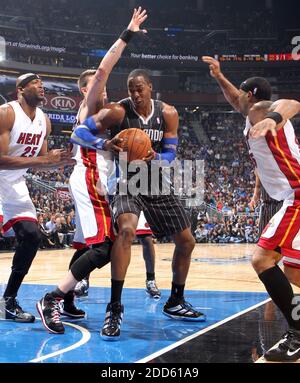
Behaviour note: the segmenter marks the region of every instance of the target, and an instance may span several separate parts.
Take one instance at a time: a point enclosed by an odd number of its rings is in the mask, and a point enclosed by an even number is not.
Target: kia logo
[[[51,104],[53,108],[63,110],[71,110],[76,108],[76,102],[72,98],[61,96],[57,96],[59,97],[53,97],[55,98],[51,99]]]

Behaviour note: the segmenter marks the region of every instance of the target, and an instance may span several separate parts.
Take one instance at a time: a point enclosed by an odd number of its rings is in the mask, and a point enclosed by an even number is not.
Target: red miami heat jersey
[[[34,120],[32,121],[22,108],[18,101],[13,101],[8,103],[13,109],[15,116],[14,124],[10,134],[10,139],[8,151],[8,156],[17,157],[36,157],[40,151],[45,138],[47,129],[46,124],[46,118],[43,112],[40,108],[36,108],[36,114]],[[9,182],[13,182],[23,176],[27,171],[26,167],[25,169],[1,170],[0,175],[1,180],[5,180]]]

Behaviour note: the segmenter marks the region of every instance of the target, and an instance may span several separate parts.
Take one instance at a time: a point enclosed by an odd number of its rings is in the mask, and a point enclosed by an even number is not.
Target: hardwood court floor
[[[186,287],[187,289],[198,290],[237,291],[263,292],[265,291],[263,286],[253,270],[250,263],[250,258],[255,245],[241,244],[229,244],[225,245],[211,244],[197,244],[193,252],[191,265]],[[65,249],[63,250],[47,250],[39,251],[33,263],[29,273],[25,278],[24,283],[48,284],[57,284],[66,274],[69,262],[74,251],[73,249]],[[171,279],[171,263],[174,246],[173,244],[156,244],[156,276],[157,282],[160,288],[169,288]],[[132,257],[124,287],[133,288],[144,288],[145,282],[145,266],[142,254],[142,249],[140,245],[133,245],[132,250]],[[110,285],[110,266],[106,265],[103,269],[94,271],[91,276],[91,285],[109,287]],[[0,253],[0,283],[5,283],[9,275],[13,253]]]
[[[211,244],[197,244],[193,253],[191,265],[186,287],[187,291],[201,290],[204,294],[209,291],[226,292],[234,294],[241,292],[265,293],[265,289],[252,268],[250,261],[255,245],[241,244],[229,244],[225,245]],[[279,339],[281,335],[281,325],[284,321],[277,315],[277,319],[271,323],[268,319],[266,323],[262,319],[265,315],[267,306],[264,305],[238,316],[229,321],[210,330],[191,341],[184,343],[168,353],[156,357],[155,361],[162,362],[182,360],[184,354],[188,361],[206,362],[215,361],[220,345],[224,348],[226,343],[227,350],[222,350],[221,361],[225,362],[224,355],[228,355],[228,362],[232,362],[234,353],[239,354],[245,343],[251,343],[248,338],[244,339],[245,332],[255,338],[257,334],[257,322],[265,333],[269,334],[268,347],[274,345]],[[66,274],[70,260],[74,251],[73,249],[39,251],[24,282],[29,289],[36,285],[56,285]],[[160,289],[169,289],[171,282],[171,263],[174,244],[156,244],[156,280]],[[145,288],[145,267],[142,255],[142,249],[140,245],[133,245],[132,250],[132,258],[125,283],[125,287],[134,289]],[[0,294],[2,294],[9,275],[13,253],[0,253]],[[110,287],[110,266],[108,265],[101,270],[96,270],[92,273],[90,282],[91,286]],[[236,333],[240,340],[221,337]],[[226,298],[229,303],[233,305],[237,298]],[[206,355],[197,351],[212,348]],[[239,362],[244,360],[239,356],[233,362]],[[264,359],[254,358],[252,359],[264,363]],[[223,339],[219,345],[217,339]],[[203,355],[203,359],[199,360],[199,355]],[[269,330],[270,322],[273,327]]]

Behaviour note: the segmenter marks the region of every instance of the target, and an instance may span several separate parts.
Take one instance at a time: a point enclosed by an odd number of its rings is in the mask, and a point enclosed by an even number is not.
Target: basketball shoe
[[[77,283],[74,290],[76,297],[84,297],[88,296],[89,285],[89,281],[87,278],[83,278],[82,280]]]
[[[60,319],[61,303],[62,299],[58,297],[55,297],[51,294],[47,293],[41,300],[37,302],[36,306],[42,320],[43,325],[50,333],[59,334],[63,334],[65,330],[63,324]]]
[[[161,298],[161,294],[156,284],[155,280],[146,280],[146,291],[150,296],[151,297],[155,299],[155,300],[159,300]]]
[[[61,305],[60,306],[60,314],[74,319],[80,319],[85,317],[85,312],[82,310],[76,307],[74,303],[74,291],[69,291],[65,296],[63,301]]]
[[[300,331],[290,328],[282,337],[280,341],[274,347],[269,350],[264,354],[264,358],[268,361],[290,361],[290,362],[298,360],[300,357]]]
[[[3,306],[4,307],[0,309],[0,318],[6,320],[12,320],[16,322],[27,323],[32,323],[35,321],[35,317],[31,314],[26,312],[22,309],[18,303],[17,299],[14,297],[5,297],[7,298],[3,298],[3,301],[1,306]]]
[[[163,310],[163,314],[173,319],[191,321],[199,321],[201,322],[206,320],[206,315],[194,309],[190,303],[186,302],[184,298],[176,300],[176,299],[170,297],[166,303],[165,304]]]
[[[104,340],[113,341],[118,340],[120,336],[120,329],[123,317],[124,310],[124,306],[119,303],[120,302],[116,302],[112,304],[110,303],[108,304],[106,310],[106,314],[103,326],[101,331],[101,335]]]

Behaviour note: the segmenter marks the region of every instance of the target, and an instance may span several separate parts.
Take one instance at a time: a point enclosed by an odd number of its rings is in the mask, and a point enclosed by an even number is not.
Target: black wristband
[[[277,125],[281,123],[283,120],[283,118],[280,113],[274,112],[271,112],[267,113],[267,114],[265,118],[269,118],[275,121]]]
[[[134,32],[130,30],[127,29],[123,31],[119,37],[122,40],[127,44],[129,43],[133,36],[134,36],[135,32]]]

